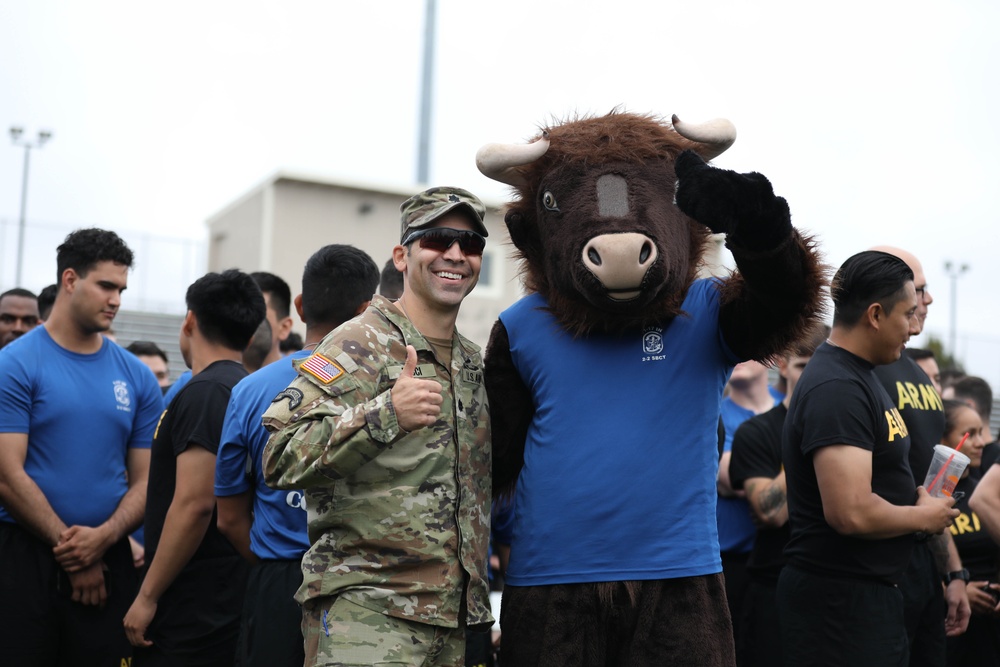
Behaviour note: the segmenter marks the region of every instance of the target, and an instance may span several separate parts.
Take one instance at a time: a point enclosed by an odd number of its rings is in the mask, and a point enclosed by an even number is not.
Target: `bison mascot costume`
[[[486,357],[486,381],[492,413],[495,490],[513,498],[514,529],[502,609],[502,665],[513,667],[564,665],[734,665],[734,647],[721,570],[715,513],[720,401],[732,366],[745,359],[770,360],[807,331],[818,317],[823,272],[812,242],[792,227],[788,206],[762,174],[725,171],[705,164],[733,144],[736,129],[725,119],[698,125],[615,111],[607,116],[582,118],[549,127],[529,144],[483,146],[476,158],[481,172],[515,189],[505,220],[529,294],[502,313],[491,334]],[[724,279],[697,279],[699,267],[712,232],[725,234],[738,270]]]

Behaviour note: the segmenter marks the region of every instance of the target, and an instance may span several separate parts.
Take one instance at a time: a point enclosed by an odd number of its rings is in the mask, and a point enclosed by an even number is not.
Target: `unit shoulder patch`
[[[276,403],[287,398],[289,401],[288,409],[291,411],[295,410],[302,402],[304,395],[302,391],[294,387],[288,387],[280,392],[272,401],[272,403]]]

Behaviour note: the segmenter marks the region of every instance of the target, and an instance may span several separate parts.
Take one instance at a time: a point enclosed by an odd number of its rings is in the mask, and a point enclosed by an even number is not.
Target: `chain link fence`
[[[18,220],[0,218],[0,292],[15,287],[22,287],[37,293],[57,280],[56,249],[71,231],[90,226],[110,229],[120,235],[133,251],[135,256],[127,292],[123,295],[122,309],[167,314],[181,314],[185,312],[184,295],[188,285],[207,271],[207,238],[180,237],[122,228],[28,220],[25,230],[21,285],[17,285]]]

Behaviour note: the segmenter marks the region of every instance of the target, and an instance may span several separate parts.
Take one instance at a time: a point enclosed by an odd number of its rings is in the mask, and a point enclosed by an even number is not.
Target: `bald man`
[[[964,570],[950,533],[947,529],[943,534],[924,538],[913,551],[907,572],[899,587],[904,596],[906,628],[910,642],[910,665],[945,667],[946,636],[956,636],[966,631],[970,614],[967,592],[968,572]],[[876,367],[875,373],[894,402],[905,423],[911,438],[909,461],[916,484],[923,484],[933,453],[933,446],[940,442],[946,425],[942,401],[931,379],[912,358],[904,354],[896,363]],[[916,335],[922,331],[933,297],[928,289],[921,263],[913,254],[892,246],[878,246],[873,248],[893,255],[903,260],[913,272],[917,298],[917,308],[914,314]],[[943,577],[947,585],[943,593],[941,583]]]

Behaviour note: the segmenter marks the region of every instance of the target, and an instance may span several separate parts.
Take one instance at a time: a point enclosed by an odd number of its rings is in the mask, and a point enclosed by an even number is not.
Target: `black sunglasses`
[[[457,241],[461,250],[465,255],[476,256],[482,256],[486,243],[486,238],[476,232],[443,227],[425,229],[418,229],[408,234],[400,244],[405,246],[419,239],[420,247],[439,252],[445,252]]]

